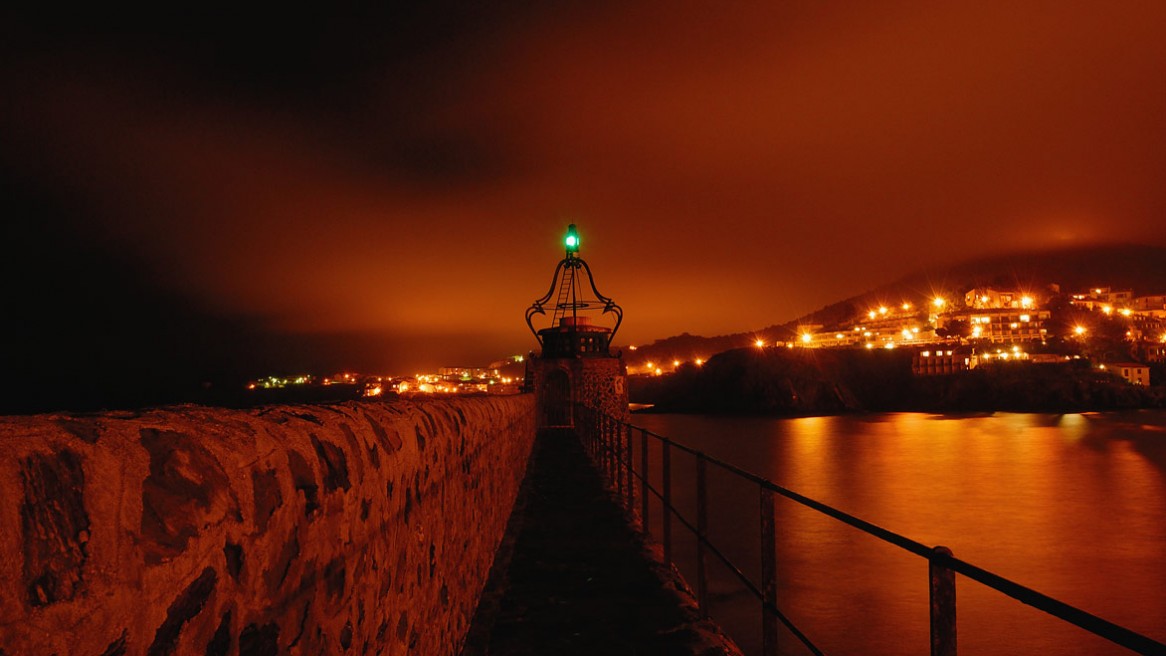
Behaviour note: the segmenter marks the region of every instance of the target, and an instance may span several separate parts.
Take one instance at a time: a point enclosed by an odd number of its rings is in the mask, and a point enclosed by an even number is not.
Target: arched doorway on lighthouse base
[[[556,367],[548,372],[542,384],[542,427],[573,427],[573,421],[571,379],[568,371]]]

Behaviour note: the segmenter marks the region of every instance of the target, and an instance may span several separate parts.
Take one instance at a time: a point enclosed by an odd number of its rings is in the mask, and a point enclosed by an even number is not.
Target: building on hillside
[[[1113,363],[1106,363],[1101,366],[1107,370],[1120,376],[1128,382],[1137,385],[1148,386],[1150,382],[1149,366],[1141,363],[1119,362]]]
[[[973,288],[965,294],[965,307],[976,309],[1034,309],[1041,306],[1045,299],[1031,293],[1013,290],[998,290],[990,287],[986,288]]]
[[[969,370],[970,359],[967,353],[938,349],[917,351],[912,358],[912,371],[915,376],[929,376],[953,374]]]
[[[1044,340],[1047,335],[1046,323],[1052,314],[1047,310],[1037,310],[993,309],[967,311],[950,313],[942,316],[943,325],[936,327],[941,328],[956,320],[966,322],[970,328],[969,338],[983,340],[995,343],[1027,342]]]
[[[1072,294],[1070,302],[1073,306],[1086,308],[1090,310],[1107,308],[1130,308],[1133,302],[1133,290],[1122,290],[1114,291],[1109,287],[1097,287],[1082,293]]]
[[[1144,358],[1146,361],[1155,363],[1166,362],[1166,343],[1153,343],[1146,346]]]
[[[1153,295],[1134,298],[1130,306],[1136,316],[1158,319],[1166,319],[1166,295]]]

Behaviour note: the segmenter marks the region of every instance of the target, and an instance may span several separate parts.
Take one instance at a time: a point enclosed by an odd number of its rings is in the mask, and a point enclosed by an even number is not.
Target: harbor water
[[[1166,412],[1140,411],[1127,413],[946,416],[907,413],[785,419],[642,414],[633,416],[633,423],[926,545],[947,545],[957,557],[1159,641],[1166,642]],[[778,607],[826,654],[929,654],[928,567],[924,559],[780,497],[777,504]],[[1122,654],[1124,649],[967,579],[957,576],[958,637],[960,654]],[[754,581],[760,580],[758,488],[711,466],[708,473],[709,530],[712,541]],[[724,567],[710,568],[711,612],[751,655],[760,653],[760,612],[756,600]],[[695,524],[695,459],[674,449],[672,460],[673,493],[681,513]],[[695,581],[694,541],[674,521],[675,559],[689,582]],[[782,654],[811,653],[784,629],[780,641]],[[660,486],[659,449],[651,448],[653,485]],[[658,505],[649,522],[656,537],[661,534]]]

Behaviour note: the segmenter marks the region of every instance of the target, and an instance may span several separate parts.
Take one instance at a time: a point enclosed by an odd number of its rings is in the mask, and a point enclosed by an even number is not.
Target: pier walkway
[[[711,623],[701,622],[691,596],[679,590],[670,570],[649,556],[643,539],[630,528],[623,513],[610,498],[572,430],[543,430],[536,440],[525,481],[463,652],[463,656],[569,654],[640,655],[737,654]]]

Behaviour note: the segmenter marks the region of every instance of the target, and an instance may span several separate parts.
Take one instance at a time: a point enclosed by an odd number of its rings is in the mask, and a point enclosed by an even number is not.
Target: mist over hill
[[[800,326],[813,325],[831,326],[845,322],[876,305],[926,301],[937,294],[961,296],[973,287],[994,287],[1004,289],[1043,289],[1056,284],[1062,293],[1068,294],[1099,286],[1133,290],[1136,296],[1166,293],[1166,247],[1131,244],[1111,244],[1053,250],[1022,252],[965,261],[925,269],[825,306],[811,313],[785,322],[726,335],[706,337],[685,333],[660,339],[632,350],[624,348],[624,356],[630,365],[637,366],[649,361],[664,362],[706,359],[717,353],[747,346],[760,339],[768,343],[793,340]]]

